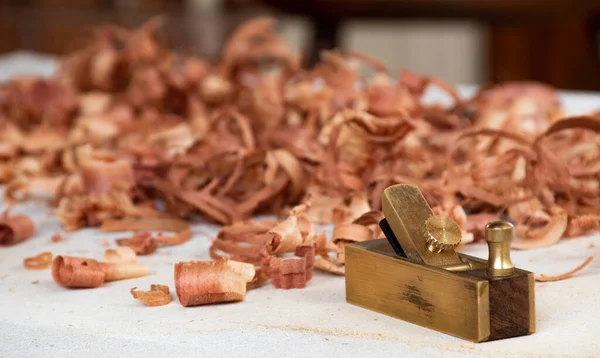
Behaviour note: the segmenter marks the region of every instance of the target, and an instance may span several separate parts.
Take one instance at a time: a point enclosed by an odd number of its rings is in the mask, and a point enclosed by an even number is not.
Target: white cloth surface
[[[140,262],[150,265],[152,272],[148,277],[109,283],[98,289],[70,290],[59,287],[53,282],[49,271],[27,271],[22,266],[23,258],[46,251],[58,254],[101,258],[105,249],[101,244],[105,239],[114,245],[113,239],[124,234],[106,234],[92,228],[67,234],[63,242],[51,244],[50,236],[62,229],[42,203],[29,203],[15,207],[13,211],[26,213],[35,219],[37,226],[36,236],[14,247],[0,249],[0,357],[89,356],[141,356],[148,357],[171,356],[325,356],[329,357],[398,356],[455,357],[563,356],[581,357],[599,355],[600,309],[600,259],[573,278],[560,282],[536,284],[537,332],[530,336],[479,344],[472,343],[345,303],[344,278],[316,271],[307,288],[300,290],[281,290],[268,286],[248,292],[245,302],[188,308],[182,307],[177,301],[173,279],[173,265],[180,261],[208,259],[209,238],[219,229],[215,225],[199,224],[194,226],[192,240],[180,246],[160,249],[153,255],[139,258]],[[552,247],[528,251],[513,251],[513,261],[521,268],[544,274],[562,273],[575,267],[591,254],[590,243],[600,244],[600,234],[590,237],[563,241]],[[51,74],[55,63],[53,59],[28,53],[18,53],[0,58],[0,80],[22,73]],[[130,296],[129,288],[148,289],[151,283],[169,285],[174,301],[166,307],[147,308]],[[564,93],[563,98],[568,114],[578,114],[600,108],[600,95],[589,93]],[[483,243],[466,246],[462,251],[485,258],[488,250]],[[473,87],[463,87],[464,92],[470,92]],[[431,99],[437,99],[439,94],[431,93]]]

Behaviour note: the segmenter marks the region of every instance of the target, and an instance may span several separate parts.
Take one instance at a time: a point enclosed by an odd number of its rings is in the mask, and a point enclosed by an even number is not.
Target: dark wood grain
[[[551,21],[526,22],[492,23],[489,29],[488,56],[491,82],[498,82],[527,79],[539,81],[551,84],[560,88],[571,89],[600,90],[600,70],[598,53],[597,32],[600,27],[597,17],[589,14],[571,14]]]
[[[19,14],[9,14],[0,12],[0,53],[13,51],[19,49],[19,31],[18,33],[19,25]]]
[[[63,54],[80,47],[87,38],[92,27],[110,24],[124,25],[128,27],[138,26],[153,16],[164,15],[167,19],[166,36],[178,40],[186,38],[183,10],[184,0],[139,0],[126,2],[114,0],[0,0],[0,53],[23,49],[46,53]]]
[[[585,1],[561,0],[488,0],[484,1],[478,0],[345,0],[312,0],[300,1],[278,0],[262,0],[263,2],[283,11],[296,14],[302,14],[312,16],[316,14],[323,17],[335,17],[382,18],[399,17],[403,18],[412,17],[423,18],[440,17],[444,18],[473,17],[488,19],[513,19],[517,17],[524,17],[528,18],[560,15],[568,11],[585,8]]]
[[[284,12],[308,16],[312,20],[315,37],[308,57],[309,63],[314,64],[321,50],[340,46],[339,28],[345,21],[355,18],[392,19],[470,19],[484,24],[487,29],[487,74],[484,80],[492,82],[519,80],[531,80],[544,82],[562,89],[600,90],[600,59],[598,55],[597,34],[600,28],[600,1],[596,0],[392,0],[311,0],[299,1],[277,0],[262,0],[262,2]]]
[[[531,295],[530,276],[532,274],[518,269],[515,274],[509,277],[489,280],[489,303],[490,335],[489,340],[495,340],[532,334],[535,328],[532,325],[530,311],[536,308],[531,306],[530,293]],[[464,275],[475,278],[489,279],[485,270],[472,270]]]

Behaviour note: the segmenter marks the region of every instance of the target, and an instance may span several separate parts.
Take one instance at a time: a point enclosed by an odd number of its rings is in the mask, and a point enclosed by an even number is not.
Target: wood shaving
[[[131,263],[137,261],[136,252],[131,248],[127,246],[123,246],[125,247],[120,247],[116,249],[107,249],[104,254],[104,262],[111,263]]]
[[[255,270],[254,265],[225,259],[221,259],[216,261],[200,261],[180,262],[175,265],[175,283],[177,295],[181,304],[186,307],[222,302],[241,301],[245,298],[247,284],[253,280],[255,275]]]
[[[221,58],[217,62],[170,51],[159,42],[163,20],[153,19],[133,30],[112,26],[96,29],[82,47],[64,56],[55,77],[18,77],[0,85],[0,183],[6,184],[5,201],[13,203],[50,196],[49,204],[66,232],[94,226],[106,231],[141,231],[121,242],[140,254],[150,254],[161,246],[182,244],[192,237],[188,222],[197,217],[225,225],[211,244],[210,255],[219,264],[181,264],[176,276],[183,274],[183,305],[243,299],[246,288],[263,284],[271,271],[275,285],[288,286],[283,267],[294,266],[292,287],[301,285],[313,267],[337,274],[344,274],[344,244],[378,238],[382,190],[393,184],[416,184],[435,210],[454,219],[462,229],[462,245],[481,239],[484,223],[503,212],[515,224],[517,237],[512,247],[525,250],[554,244],[566,236],[578,236],[599,230],[600,188],[600,121],[595,114],[564,118],[556,89],[537,83],[505,83],[482,88],[469,98],[461,98],[454,87],[440,78],[404,71],[394,76],[379,62],[364,54],[326,50],[313,68],[301,69],[299,59],[276,32],[276,20],[260,17],[241,25],[224,44]],[[59,256],[53,262],[55,281],[67,287],[97,287],[110,277],[106,264],[94,260]],[[0,245],[11,245],[33,236],[34,226],[28,217],[4,213],[0,219]],[[188,269],[208,277],[232,279],[209,289],[197,282],[188,288]],[[424,103],[423,96],[434,85],[452,98],[448,106]],[[237,260],[257,268],[249,281],[246,274],[231,274]],[[296,253],[312,246],[314,253],[277,266],[284,254]],[[275,222],[247,221],[256,214],[289,215]],[[335,224],[332,238],[315,231],[316,224]],[[266,252],[273,265],[259,268]],[[154,231],[175,233],[169,236],[146,233]]]
[[[147,255],[151,254],[155,252],[158,246],[157,239],[153,237],[151,233],[145,232],[134,234],[131,238],[116,239],[117,245],[127,247],[131,249],[135,254],[140,255]]]
[[[0,216],[0,246],[7,246],[16,244],[25,240],[33,236],[35,230],[35,226],[32,220],[28,216],[20,214],[16,215],[10,215],[6,209]]]
[[[571,237],[581,236],[582,235],[600,230],[600,215],[592,214],[585,214],[572,218],[569,223],[569,227],[567,229],[567,235]]]
[[[23,260],[23,265],[26,269],[31,270],[44,270],[50,268],[52,264],[52,258],[53,256],[51,252],[44,252],[33,257],[28,257]]]
[[[53,243],[58,243],[62,241],[63,241],[63,239],[62,234],[57,232],[52,235],[50,241]]]
[[[167,305],[171,302],[172,298],[170,294],[168,286],[162,285],[158,285],[152,284],[149,291],[144,291],[136,290],[137,287],[133,287],[130,291],[134,299],[138,300],[148,307],[154,307]]]
[[[309,221],[305,217],[306,207],[304,206],[292,209],[289,216],[284,220],[278,223],[266,233],[273,236],[270,242],[267,246],[269,253],[274,254],[281,254],[295,251],[297,247],[302,245],[308,235],[311,235],[313,228]]]
[[[188,241],[191,237],[191,230],[189,224],[181,220],[177,219],[158,218],[152,219],[143,218],[139,219],[107,220],[101,226],[101,231],[109,232],[129,230],[158,231],[168,231],[175,232],[175,235],[169,236],[158,235],[154,239],[157,245],[178,245]],[[121,243],[126,244],[126,242]]]
[[[550,276],[542,274],[534,278],[538,282],[549,282],[562,280],[567,279],[572,277],[576,274],[581,271],[591,263],[594,259],[596,255],[596,247],[592,244],[593,252],[591,256],[586,259],[583,263],[572,270],[562,274]]]
[[[261,264],[261,268],[271,279],[272,284],[277,288],[289,289],[292,288],[304,288],[312,278],[312,274],[314,263],[314,256],[315,250],[314,246],[298,246],[295,250],[295,255],[298,258],[284,259],[272,256],[265,253],[264,258]]]
[[[511,243],[511,247],[517,249],[527,249],[536,248],[553,245],[559,241],[567,229],[568,221],[568,215],[566,211],[559,207],[553,207],[551,210],[551,217],[541,228],[531,228],[527,225],[519,225],[515,228],[515,232],[519,238]]]
[[[345,275],[345,267],[336,259],[329,257],[325,256],[315,257],[314,267],[319,269],[323,271],[329,272],[338,275]]]
[[[567,210],[568,218],[583,215],[596,205],[589,195],[598,184],[593,177],[598,150],[569,149],[568,143],[593,144],[596,127],[591,116],[556,121],[561,108],[555,91],[545,85],[512,82],[481,90],[470,99],[462,100],[452,86],[440,79],[404,71],[395,80],[379,62],[361,54],[333,51],[325,52],[319,65],[300,73],[297,59],[275,32],[274,19],[259,18],[242,25],[224,46],[222,60],[214,66],[201,59],[175,54],[162,47],[155,36],[162,22],[153,20],[133,32],[113,26],[99,31],[86,47],[66,56],[56,79],[15,79],[4,87],[7,138],[11,138],[4,153],[8,164],[19,164],[5,178],[10,187],[26,188],[27,194],[56,191],[57,215],[67,230],[99,225],[108,220],[127,217],[148,218],[161,216],[151,199],[164,199],[166,213],[179,216],[200,215],[225,224],[265,211],[278,214],[285,204],[311,201],[310,221],[315,223],[352,221],[364,213],[365,208],[379,208],[382,189],[393,183],[417,183],[429,201],[446,209],[461,204],[469,215],[502,210],[529,196],[541,199],[541,211],[549,212],[555,205]],[[454,102],[450,107],[423,104],[421,99],[428,86],[436,86],[449,93]],[[513,219],[526,226],[533,213],[526,211]],[[370,69],[372,76],[361,75],[361,69]],[[570,182],[564,173],[576,173]],[[587,200],[576,200],[585,193]],[[540,175],[549,171],[557,175]]]
[[[210,255],[212,259],[217,260],[223,258],[227,258],[238,261],[255,264],[260,264],[262,251],[273,238],[273,235],[267,233],[276,223],[272,221],[263,221],[259,222],[251,220],[246,222],[239,222],[222,228],[213,240],[209,250]]]
[[[56,256],[52,263],[52,276],[55,282],[63,287],[72,288],[93,288],[101,286],[104,282],[135,278],[144,276],[149,273],[149,268],[145,265],[137,263],[128,262],[114,263],[104,263],[90,258],[86,258],[67,256]]]
[[[0,180],[8,185],[7,197],[14,202],[46,194],[54,195],[57,216],[68,231],[118,220],[201,216],[220,223],[233,224],[258,213],[280,214],[285,207],[303,203],[310,204],[305,218],[311,223],[348,224],[380,204],[383,188],[396,183],[418,184],[429,202],[445,211],[462,206],[467,216],[508,211],[516,225],[531,225],[531,221],[558,206],[566,210],[571,235],[583,220],[572,221],[600,207],[596,192],[600,153],[595,146],[596,117],[576,117],[559,120],[560,106],[555,89],[535,83],[508,83],[482,89],[471,98],[461,99],[452,85],[438,78],[402,71],[395,79],[380,62],[362,54],[327,50],[315,67],[301,71],[298,59],[276,33],[275,19],[257,18],[239,27],[225,44],[221,60],[215,63],[169,51],[157,41],[162,22],[153,19],[134,31],[114,26],[98,29],[83,48],[66,55],[55,78],[15,78],[2,87],[3,143],[0,154]],[[271,250],[292,252],[300,242],[300,236],[275,225]],[[422,103],[425,91],[433,85],[448,93],[454,102],[448,107]],[[529,199],[540,201],[536,211],[512,209]],[[463,244],[481,236],[465,225]],[[523,240],[553,243],[559,230],[553,230],[551,240],[540,240],[530,232]],[[165,204],[160,210],[153,202],[158,198]],[[189,235],[171,237],[183,242]],[[219,239],[221,247],[232,243]]]
[[[52,264],[52,275],[55,282],[62,286],[72,288],[93,288],[101,286],[104,282],[105,274],[103,268],[99,262],[93,259],[65,256],[56,256]]]

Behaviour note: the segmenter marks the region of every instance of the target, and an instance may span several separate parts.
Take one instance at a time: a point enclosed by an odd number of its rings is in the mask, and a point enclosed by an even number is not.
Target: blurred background
[[[54,54],[62,54],[77,46],[77,39],[92,26],[114,23],[135,27],[154,15],[167,14],[168,21],[167,36],[172,46],[181,51],[216,58],[225,39],[236,25],[256,15],[271,15],[280,19],[282,33],[290,46],[303,56],[307,64],[313,63],[322,49],[335,47],[366,53],[384,62],[393,73],[405,68],[418,72],[439,76],[455,83],[476,84],[510,80],[539,80],[564,89],[600,90],[599,31],[600,0],[322,0],[0,0],[0,54],[23,50]]]

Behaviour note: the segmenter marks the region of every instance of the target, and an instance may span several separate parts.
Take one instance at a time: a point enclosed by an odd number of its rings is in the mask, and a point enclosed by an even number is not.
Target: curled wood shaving
[[[295,255],[299,258],[284,259],[269,255],[265,253],[261,264],[261,268],[271,279],[272,284],[276,287],[285,289],[296,288],[304,288],[311,279],[314,263],[314,258],[315,250],[314,246],[298,246],[295,250]]]
[[[334,244],[356,242],[360,242],[368,240],[372,240],[374,235],[372,230],[365,226],[360,225],[356,224],[342,224],[335,227],[333,233],[332,239]]]
[[[333,251],[337,253],[336,264],[345,264],[345,244],[370,240],[377,239],[382,233],[378,224],[383,218],[383,213],[376,211],[369,211],[356,218],[353,222],[335,225],[331,242],[336,247]],[[319,262],[319,268],[327,268],[334,271],[340,272],[332,262],[329,263]],[[329,261],[328,252],[323,253],[325,261]]]
[[[123,263],[103,263],[93,259],[68,256],[56,256],[52,263],[52,276],[55,282],[63,287],[72,288],[93,288],[101,286],[105,282],[146,276],[149,272],[148,266],[142,264],[129,262]]]
[[[266,232],[272,236],[271,242],[267,245],[268,253],[276,255],[295,251],[297,247],[302,246],[313,234],[314,226],[307,217],[307,212],[310,206],[309,204],[303,204],[292,208],[289,216],[275,225],[272,229]]]
[[[158,285],[152,284],[149,291],[144,291],[136,290],[137,287],[133,287],[130,291],[134,299],[138,300],[148,307],[153,307],[166,305],[170,303],[172,299],[169,290],[168,286],[162,285]]]
[[[367,211],[353,220],[351,223],[337,225],[334,229],[334,233],[332,239],[333,243],[336,244],[342,241],[349,242],[360,242],[375,239],[381,234],[381,231],[378,224],[384,217],[382,213],[378,211]]]
[[[87,193],[94,193],[105,194],[116,188],[124,190],[128,190],[135,184],[133,170],[129,162],[123,159],[118,158],[112,153],[108,152],[94,151],[88,156],[82,159],[79,164],[81,168],[80,172],[82,180],[83,190]]]
[[[162,235],[154,240],[160,245],[166,245],[168,246],[181,244],[187,241],[191,238],[191,230],[189,224],[184,221],[178,219],[158,218],[145,218],[135,219],[114,220],[108,220],[104,221],[100,228],[102,231],[109,232],[129,230],[158,231],[169,231],[177,233],[171,236],[166,236]]]
[[[39,190],[56,193],[57,215],[68,231],[100,224],[106,220],[128,217],[159,217],[151,201],[163,198],[166,213],[186,217],[197,213],[226,225],[259,212],[280,213],[283,207],[311,200],[311,210],[306,214],[311,223],[349,223],[367,211],[379,207],[382,188],[395,182],[419,183],[428,200],[443,202],[445,208],[457,204],[457,195],[463,196],[471,214],[508,207],[506,191],[516,186],[532,192],[525,195],[560,198],[563,208],[583,193],[555,185],[564,182],[567,165],[574,173],[593,173],[594,158],[583,158],[582,151],[569,150],[562,162],[548,153],[561,152],[566,143],[593,142],[593,136],[561,133],[564,128],[598,129],[590,121],[578,119],[558,127],[550,125],[561,108],[554,90],[538,84],[508,84],[480,90],[472,99],[461,100],[452,86],[438,78],[404,71],[394,79],[378,61],[363,54],[335,51],[325,52],[319,65],[301,72],[298,59],[276,33],[275,19],[259,18],[240,26],[224,47],[221,61],[213,65],[204,60],[170,52],[157,41],[162,21],[152,20],[137,29],[129,30],[114,26],[101,29],[90,38],[87,46],[66,56],[55,79],[21,78],[8,82],[2,89],[6,148],[1,152],[7,174],[0,176],[13,184],[7,194],[14,197]],[[422,103],[422,97],[429,86],[437,86],[452,96],[453,104],[448,108]],[[575,179],[573,189],[590,191],[597,184],[594,179]],[[448,151],[453,155],[450,167],[443,156]],[[594,206],[590,200],[577,206],[588,209]],[[539,174],[549,170],[560,174],[545,177]],[[471,129],[457,141],[457,132]],[[507,158],[509,165],[494,165]],[[544,200],[544,209],[551,207],[549,200]]]
[[[34,198],[51,196],[57,193],[58,189],[65,179],[63,176],[45,177],[35,177],[31,178],[23,176],[15,178],[8,183],[4,192],[4,199],[8,204],[12,204]]]
[[[28,216],[20,214],[16,215],[10,215],[6,209],[0,216],[0,246],[4,246],[13,245],[23,241],[33,236],[35,230],[35,226],[32,220]]]
[[[296,199],[302,192],[306,185],[306,179],[302,164],[296,157],[286,150],[282,149],[279,149],[272,152],[273,156],[279,165],[291,180],[290,200]]]
[[[294,251],[298,246],[302,245],[304,239],[300,230],[297,215],[290,215],[287,219],[283,220],[269,231],[267,233],[273,235],[273,238],[271,242],[268,246],[270,253],[279,254]]]
[[[131,263],[137,261],[136,252],[131,248],[127,246],[123,246],[125,247],[120,247],[116,249],[107,249],[104,254],[104,261],[108,263]]]
[[[154,209],[149,207],[139,206],[134,203],[129,194],[123,191],[112,191],[105,194],[89,193],[63,197],[58,204],[57,209],[55,213],[57,217],[67,231],[73,231],[85,226],[97,226],[108,220],[127,217],[157,218],[162,215]]]
[[[518,226],[515,229],[515,233],[518,239],[514,240],[511,244],[511,247],[517,249],[529,249],[553,245],[559,241],[567,228],[568,220],[567,212],[563,209],[559,207],[554,207],[552,210],[552,216],[548,222],[541,228],[536,228],[534,229],[524,225]]]
[[[176,290],[180,303],[186,307],[222,302],[241,301],[245,298],[247,283],[253,281],[255,274],[255,270],[254,265],[225,259],[214,261],[200,261],[180,262],[175,265],[175,282]]]
[[[345,275],[345,267],[335,259],[329,257],[317,256],[316,255],[314,263],[314,267],[324,271],[339,275]]]
[[[592,232],[600,230],[600,215],[592,214],[586,214],[575,217],[570,220],[569,225],[567,229],[567,235],[571,237],[580,236]]]
[[[341,221],[343,222],[350,223],[356,220],[360,217],[367,213],[372,211],[371,207],[368,201],[368,199],[365,193],[356,193],[351,199],[349,206],[341,205],[333,209],[336,213],[336,218],[338,222],[334,221],[334,225]]]
[[[534,278],[538,282],[549,282],[562,280],[567,279],[573,277],[577,273],[584,269],[586,267],[592,262],[596,255],[596,247],[592,244],[593,252],[591,256],[586,259],[583,263],[572,270],[562,274],[550,276],[542,274]]]
[[[269,279],[268,273],[266,273],[263,269],[259,267],[257,269],[255,266],[256,273],[255,271],[255,276],[252,281],[248,282],[247,286],[247,290],[250,290],[255,289],[261,287],[267,283]]]
[[[271,221],[250,221],[246,222],[239,222],[229,226],[225,226],[217,235],[213,240],[209,250],[211,258],[217,260],[223,258],[229,258],[236,261],[240,261],[255,264],[259,264],[261,260],[261,252],[272,239],[273,235],[266,233],[276,224]]]
[[[143,264],[131,262],[123,262],[121,263],[102,263],[102,267],[105,274],[105,278],[104,278],[106,282],[141,277],[145,276],[149,274],[149,267]]]
[[[134,235],[130,238],[117,239],[116,241],[117,245],[130,248],[135,254],[140,255],[148,255],[154,253],[158,247],[159,240],[152,236],[152,234],[147,232],[142,232]]]
[[[23,260],[23,264],[26,269],[33,270],[44,270],[50,268],[52,264],[52,258],[53,256],[51,252],[44,252],[33,257],[28,257]]]
[[[66,231],[98,226],[107,231],[135,230],[141,232],[119,243],[131,246],[139,255],[153,252],[158,246],[182,244],[192,236],[187,221],[198,216],[225,225],[209,247],[212,259],[229,258],[259,267],[265,249],[273,263],[303,247],[314,247],[314,267],[338,274],[344,273],[344,244],[380,237],[378,225],[383,189],[395,183],[416,184],[434,209],[453,218],[461,226],[463,245],[482,237],[484,222],[504,212],[515,225],[518,238],[513,247],[525,249],[552,245],[563,237],[583,235],[600,229],[596,215],[600,207],[600,151],[599,147],[600,121],[596,114],[564,118],[556,90],[538,83],[508,83],[482,88],[470,98],[461,98],[455,88],[440,78],[404,71],[393,77],[380,62],[364,54],[326,50],[313,68],[301,69],[299,59],[277,34],[276,20],[260,17],[241,25],[226,42],[219,61],[209,61],[168,50],[158,40],[164,21],[157,17],[132,30],[110,25],[93,32],[83,47],[64,56],[56,77],[17,77],[0,86],[0,183],[7,184],[6,202],[18,202],[50,194],[54,213]],[[65,257],[55,261],[57,283],[86,287],[99,285],[110,276],[118,277],[117,270],[90,271],[93,261]],[[13,220],[5,214],[0,220],[0,245],[19,242],[34,234],[31,221],[23,217]],[[197,291],[198,302],[244,297],[239,287],[253,287],[264,283],[269,271],[258,269],[251,282],[235,279],[235,290],[206,297]],[[424,103],[424,96],[430,86],[438,87],[452,98],[450,106]],[[294,207],[287,217],[276,222],[244,221],[256,214],[279,215]],[[335,224],[333,238],[315,231],[316,224]],[[298,276],[307,259],[294,258]],[[148,231],[170,231],[172,235],[150,235]],[[121,266],[121,272],[135,272],[135,266]]]
[[[72,288],[93,288],[101,286],[104,282],[105,274],[101,263],[93,259],[65,256],[56,256],[53,261],[52,266],[52,276],[55,282],[62,286]]]
[[[308,192],[306,202],[311,204],[308,209],[306,215],[309,221],[318,224],[322,224],[337,223],[345,221],[347,218],[347,210],[343,198],[336,196],[330,196],[319,192],[314,188]]]
[[[303,279],[305,273],[315,267],[338,274],[343,274],[344,253],[343,244],[375,239],[382,233],[378,225],[383,216],[379,211],[368,211],[356,218],[353,222],[336,226],[332,239],[328,241],[325,231],[315,235],[315,225],[308,219],[312,204],[303,204],[293,208],[288,217],[277,224],[268,221],[258,222],[252,221],[225,226],[213,241],[210,250],[211,258],[216,259],[227,257],[261,266],[254,280],[249,286],[253,288],[262,285],[270,275],[275,286],[289,288],[305,285],[311,276],[307,276]],[[310,253],[299,259],[288,259],[277,257],[285,253],[295,252],[296,256],[305,252],[307,247],[312,247]],[[363,212],[369,208],[361,203],[361,209],[347,212]],[[334,253],[336,257],[330,258],[329,253]]]

